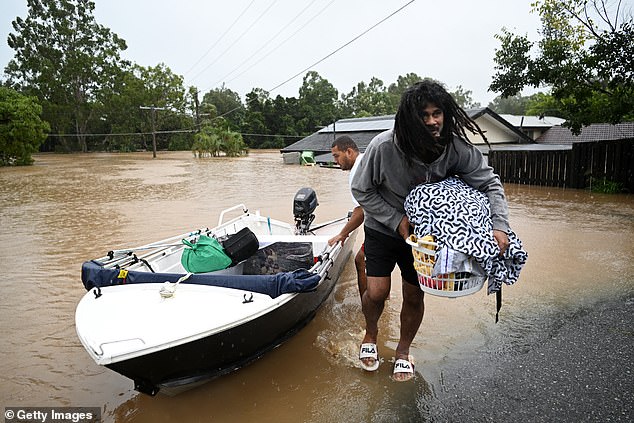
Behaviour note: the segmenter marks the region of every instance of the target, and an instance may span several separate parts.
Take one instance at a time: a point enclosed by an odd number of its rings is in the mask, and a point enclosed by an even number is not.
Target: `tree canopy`
[[[565,115],[559,108],[559,103],[549,94],[539,92],[528,96],[517,95],[506,97],[498,96],[491,101],[487,106],[497,113],[505,114],[536,116],[545,115],[559,117]]]
[[[15,52],[15,56],[8,64],[5,70],[11,84],[29,94],[35,95],[43,102],[45,119],[52,123],[54,131],[63,133],[71,127],[78,136],[82,151],[87,151],[85,133],[94,110],[91,105],[115,79],[121,66],[120,52],[127,48],[126,43],[107,28],[96,23],[93,14],[94,2],[85,0],[27,0],[28,16],[24,19],[17,17],[12,23],[14,32],[8,35],[8,44]]]
[[[540,40],[536,43],[521,35],[514,34],[506,29],[496,36],[501,45],[495,54],[496,71],[490,86],[491,91],[500,92],[504,98],[516,95],[525,87],[549,87],[554,102],[550,105],[562,115],[573,132],[578,133],[582,126],[597,122],[617,123],[634,119],[634,24],[631,12],[624,9],[621,1],[614,2],[607,0],[542,0],[533,3],[533,12],[539,14],[542,23]]]
[[[196,87],[184,87],[184,77],[176,74],[164,63],[145,67],[121,59],[121,54],[127,47],[125,41],[95,20],[94,14],[95,4],[93,0],[27,0],[28,16],[14,19],[7,43],[16,53],[5,69],[8,79],[5,84],[26,95],[37,99],[42,109],[42,119],[50,123],[52,133],[40,148],[45,151],[132,151],[149,148],[150,142],[156,142],[157,149],[191,150],[214,154],[238,155],[250,148],[282,148],[341,118],[394,114],[404,90],[422,78],[414,73],[407,73],[388,84],[377,78],[358,82],[349,93],[341,94],[326,78],[315,71],[306,72],[297,97],[272,96],[262,88],[254,87],[242,101],[238,94],[223,85],[200,95]],[[476,106],[471,91],[459,85],[452,93],[460,105],[467,108]],[[32,145],[40,145],[42,139],[35,137]]]
[[[47,122],[42,121],[40,117],[42,109],[35,97],[25,96],[9,88],[0,86],[0,165],[27,165],[32,163],[32,154],[38,151],[39,146],[45,139],[50,128]]]

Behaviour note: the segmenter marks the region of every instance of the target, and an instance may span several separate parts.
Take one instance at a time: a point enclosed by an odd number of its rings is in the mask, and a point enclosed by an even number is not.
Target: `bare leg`
[[[362,301],[363,299],[363,295],[367,288],[367,280],[365,264],[365,254],[363,250],[364,249],[360,249],[355,257],[355,265],[357,272],[357,277],[359,293]]]
[[[396,359],[408,359],[410,347],[421,325],[424,313],[424,294],[418,286],[402,281],[403,302],[400,317],[401,324],[400,333],[400,339],[396,349]],[[403,381],[411,379],[414,375],[403,373],[398,373],[394,375],[394,380]]]
[[[366,332],[362,343],[376,343],[378,335],[378,321],[384,308],[384,304],[389,295],[391,280],[390,276],[384,277],[367,276],[367,287],[362,296],[362,309],[366,323]],[[364,359],[363,362],[370,367],[374,363],[373,359]]]

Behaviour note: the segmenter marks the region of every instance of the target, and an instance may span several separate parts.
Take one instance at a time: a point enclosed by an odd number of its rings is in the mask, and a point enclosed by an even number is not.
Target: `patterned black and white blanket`
[[[512,230],[508,234],[510,244],[503,256],[499,256],[499,248],[493,236],[489,202],[485,194],[475,189],[457,177],[451,177],[437,183],[422,184],[413,189],[406,198],[404,206],[409,220],[414,227],[415,235],[420,238],[426,235],[433,235],[439,245],[438,249],[447,248],[472,257],[481,265],[489,279],[488,288],[489,294],[500,289],[502,283],[510,285],[516,282],[527,259],[527,254],[523,249],[521,241]]]

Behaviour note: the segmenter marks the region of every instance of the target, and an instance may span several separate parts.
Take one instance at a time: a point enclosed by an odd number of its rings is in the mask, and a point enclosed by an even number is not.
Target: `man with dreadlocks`
[[[351,188],[354,196],[364,210],[365,218],[364,226],[367,281],[367,288],[362,298],[362,308],[366,323],[366,330],[359,354],[361,365],[365,370],[374,371],[379,367],[377,344],[379,319],[391,288],[391,274],[397,263],[401,272],[403,301],[400,316],[400,339],[395,351],[394,380],[402,381],[411,379],[415,372],[409,354],[410,346],[421,324],[424,312],[424,294],[418,286],[411,248],[405,241],[412,230],[404,209],[404,201],[409,192],[419,184],[437,182],[451,176],[458,176],[468,184],[486,194],[490,202],[494,238],[503,253],[508,245],[508,208],[502,184],[479,150],[468,141],[466,131],[479,135],[487,142],[480,128],[456,103],[449,93],[440,84],[425,79],[404,91],[395,119],[394,129],[378,134],[367,147],[363,160],[352,182]]]

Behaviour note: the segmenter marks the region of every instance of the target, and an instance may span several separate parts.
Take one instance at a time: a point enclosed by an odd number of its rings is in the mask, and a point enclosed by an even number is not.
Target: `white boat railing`
[[[239,204],[226,209],[224,209],[220,214],[218,222],[218,226],[222,225],[224,221],[224,215],[227,213],[237,209],[241,208],[243,212],[243,214],[247,214],[249,212],[248,211],[247,207],[243,204]]]
[[[116,266],[123,267],[146,260],[150,260],[154,257],[164,255],[168,250],[172,251],[184,248],[181,242],[175,243],[176,240],[180,241],[184,238],[190,239],[204,233],[214,236],[218,235],[222,235],[222,231],[232,224],[241,220],[248,212],[246,205],[242,203],[223,210],[220,214],[218,223],[218,227],[212,229],[206,228],[198,229],[155,242],[136,247],[113,250],[109,251],[107,256],[97,259],[107,268]],[[323,257],[324,262],[338,255],[338,251],[342,245],[338,243],[332,246],[327,246],[318,257]],[[319,224],[314,227],[309,229],[309,234],[313,231],[344,220],[350,216],[345,216],[340,218],[335,219]],[[323,275],[332,265],[332,263],[321,264],[321,260],[313,266],[312,270]],[[234,211],[240,209],[244,213],[225,222],[225,217],[227,213]],[[267,218],[270,232],[271,218]],[[146,251],[144,254],[137,255],[134,253]]]

